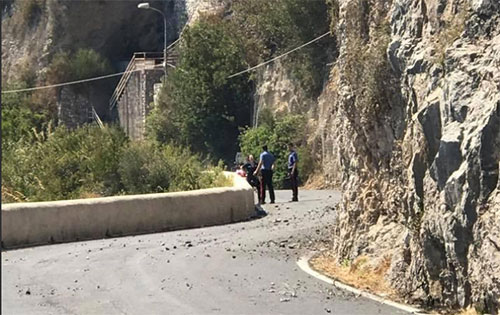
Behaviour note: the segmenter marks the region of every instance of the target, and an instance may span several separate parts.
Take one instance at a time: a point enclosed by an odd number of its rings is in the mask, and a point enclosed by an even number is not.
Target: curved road
[[[329,236],[329,228],[335,218],[335,211],[330,207],[339,201],[340,193],[332,191],[300,191],[300,203],[281,202],[289,199],[290,191],[277,191],[277,204],[263,206],[269,215],[253,220],[229,225],[153,234],[46,246],[7,251],[2,252],[2,314],[403,314],[398,310],[340,290],[305,273],[296,264],[297,259]]]

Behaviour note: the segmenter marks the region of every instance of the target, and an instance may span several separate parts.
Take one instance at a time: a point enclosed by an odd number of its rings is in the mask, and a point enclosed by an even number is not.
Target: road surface
[[[340,193],[332,191],[300,191],[300,203],[288,203],[290,191],[277,191],[277,205],[266,204],[263,208],[269,213],[261,218],[229,225],[135,236],[44,246],[2,252],[2,314],[403,314],[399,310],[340,290],[305,273],[296,264],[297,259],[328,238],[335,213],[332,206],[339,201]]]

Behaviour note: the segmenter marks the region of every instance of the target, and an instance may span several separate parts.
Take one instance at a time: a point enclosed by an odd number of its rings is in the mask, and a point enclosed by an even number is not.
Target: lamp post
[[[163,62],[165,75],[166,76],[167,56],[167,48],[166,50],[167,44],[167,33],[166,35],[167,29],[167,22],[166,17],[163,12],[155,8],[151,7],[149,3],[147,2],[142,2],[144,3],[139,3],[138,6],[139,9],[150,9],[160,13],[163,17],[164,21],[164,64]]]

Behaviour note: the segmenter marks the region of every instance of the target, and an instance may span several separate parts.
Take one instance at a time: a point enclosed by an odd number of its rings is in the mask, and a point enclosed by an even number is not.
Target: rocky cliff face
[[[429,306],[462,307],[472,305],[489,312],[498,313],[500,292],[500,46],[500,5],[497,1],[479,0],[466,1],[456,0],[388,0],[382,1],[340,0],[338,12],[334,12],[332,29],[337,37],[339,56],[332,64],[330,76],[320,97],[315,101],[308,100],[278,63],[261,70],[257,80],[256,99],[257,108],[269,107],[277,111],[308,112],[313,126],[310,143],[321,143],[313,148],[321,153],[325,179],[330,185],[341,187],[343,195],[332,243],[332,248],[339,260],[354,259],[362,255],[370,257],[373,265],[387,258],[391,258],[391,267],[386,278],[405,300]]]
[[[136,5],[142,1],[101,1],[31,0],[22,1],[16,0],[5,6],[2,15],[2,71],[5,79],[11,79],[25,63],[32,69],[40,73],[49,63],[54,53],[60,51],[75,51],[79,48],[90,48],[96,50],[114,63],[128,60],[135,51],[163,51],[163,21],[160,15],[150,10],[139,10]],[[185,13],[185,1],[170,1],[149,1],[152,6],[162,9],[167,13],[167,36],[169,41],[176,39]],[[25,4],[29,2],[34,3],[32,7]]]
[[[81,48],[95,50],[110,61],[116,72],[123,71],[134,52],[161,52],[163,48],[163,19],[159,14],[150,10],[141,10],[137,8],[140,0],[105,1],[83,0],[79,1],[65,0],[7,0],[2,2],[2,81],[12,83],[29,77],[35,80],[29,84],[44,85],[46,71],[56,53],[61,52],[74,52]],[[89,84],[90,93],[79,93],[77,88],[68,87],[58,91],[57,103],[60,121],[72,127],[88,121],[87,111],[93,105],[101,117],[108,118],[108,101],[118,81],[119,77],[115,77]],[[165,12],[167,20],[167,45],[177,39],[185,23],[195,21],[201,12],[217,10],[223,6],[223,1],[213,0],[194,1],[190,0],[150,0],[150,5]]]
[[[95,1],[85,0],[81,1],[59,0],[16,0],[2,2],[2,81],[12,83],[30,76],[35,80],[29,84],[44,85],[46,71],[56,53],[61,52],[71,53],[81,49],[93,49],[108,59],[116,72],[123,71],[134,52],[163,51],[163,19],[159,14],[150,10],[139,10],[136,5],[143,1]],[[71,87],[65,88],[58,92],[57,103],[59,110],[59,120],[70,125],[78,125],[87,120],[86,110],[93,105],[102,117],[106,117],[108,113],[108,101],[119,79],[116,77],[89,84],[91,93],[81,93]],[[189,14],[184,0],[170,0],[164,1],[154,0],[149,2],[151,6],[163,10],[167,17],[167,42],[169,43],[176,39]],[[85,104],[84,110],[78,109],[75,100],[80,104]]]
[[[498,312],[500,289],[500,204],[499,196],[500,134],[500,4],[496,1],[481,0],[465,1],[451,0],[429,1],[416,0],[370,1],[344,0],[340,3],[339,18],[335,26],[340,54],[331,72],[330,80],[320,100],[319,132],[328,154],[324,154],[325,173],[335,174],[344,192],[334,236],[333,248],[339,259],[368,255],[374,261],[390,255],[392,263],[386,279],[408,300],[425,304],[461,307],[473,304],[491,312]],[[380,50],[384,58],[371,60]]]

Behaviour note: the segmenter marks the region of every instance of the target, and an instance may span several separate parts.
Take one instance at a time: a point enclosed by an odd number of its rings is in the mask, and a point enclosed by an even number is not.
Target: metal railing
[[[111,111],[117,103],[122,94],[125,89],[128,82],[132,74],[136,69],[136,64],[140,61],[153,61],[152,68],[148,69],[153,69],[159,66],[163,67],[164,57],[163,52],[136,52],[133,56],[112,95],[109,102],[109,110]],[[170,66],[174,68],[177,62],[178,54],[176,49],[177,45],[173,46],[167,50],[167,56],[166,65]],[[147,65],[144,63],[145,67]]]
[[[92,115],[94,120],[101,129],[105,128],[104,127],[102,120],[101,120],[96,111],[94,107],[92,105],[91,111],[92,109]]]
[[[135,69],[137,61],[142,60],[150,60],[154,61],[154,66],[162,65],[163,59],[163,53],[153,52],[136,52],[133,56],[119,82],[115,90],[110,99],[109,105],[111,111],[115,105],[126,87],[127,83]]]

